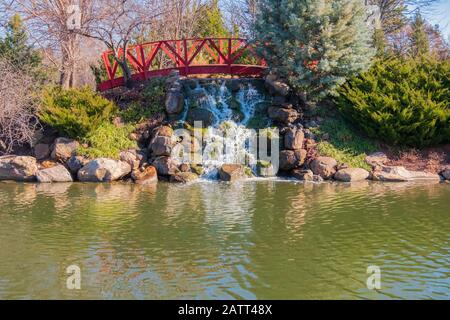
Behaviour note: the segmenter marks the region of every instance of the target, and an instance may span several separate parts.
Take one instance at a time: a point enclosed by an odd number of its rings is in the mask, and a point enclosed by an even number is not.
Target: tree
[[[22,20],[18,14],[15,14],[10,20],[6,27],[6,35],[4,39],[0,39],[0,58],[6,59],[8,61],[16,68],[23,70],[29,69],[29,68],[33,69],[39,66],[42,60],[40,55],[33,47],[28,44],[28,39]]]
[[[419,11],[415,15],[414,19],[411,24],[412,29],[411,40],[411,50],[413,56],[420,56],[429,53],[430,49],[430,45],[427,33],[426,32],[426,22],[421,15]]]
[[[126,86],[131,87],[133,83],[131,77],[132,73],[127,61],[126,53],[136,31],[141,27],[152,25],[156,18],[162,14],[163,10],[169,10],[169,8],[161,6],[156,0],[91,0],[92,4],[90,9],[89,20],[76,32],[83,36],[96,39],[104,43],[109,50],[111,50],[113,58],[122,72]]]
[[[344,82],[346,78],[369,67],[375,51],[370,44],[372,35],[366,23],[366,11],[362,0],[261,0],[260,11],[256,24],[256,38],[259,47],[258,51],[266,61],[273,72],[286,79],[296,92],[303,96],[308,101],[318,100],[333,92],[336,87]]]
[[[203,16],[199,19],[198,28],[196,31],[196,35],[200,37],[226,37],[230,35],[230,31],[226,28],[222,14],[222,13],[219,7],[218,0],[211,0],[206,6],[203,12]]]

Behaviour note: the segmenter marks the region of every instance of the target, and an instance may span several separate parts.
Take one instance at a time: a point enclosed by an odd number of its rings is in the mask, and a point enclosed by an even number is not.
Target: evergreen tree
[[[29,68],[33,69],[39,66],[41,62],[41,58],[38,52],[31,46],[27,44],[28,38],[21,19],[19,15],[15,14],[10,20],[6,28],[6,35],[4,39],[0,39],[0,58],[4,58],[17,68],[24,70]]]
[[[411,38],[411,48],[413,56],[420,56],[429,53],[430,47],[428,36],[426,30],[426,21],[421,16],[420,12],[417,12],[411,24],[412,31]]]
[[[205,13],[199,21],[197,35],[200,37],[225,37],[230,36],[230,33],[226,27],[224,21],[221,11],[219,7],[218,0],[211,0],[206,6]]]
[[[370,44],[372,40],[372,35],[366,23],[367,14],[363,0],[261,0],[260,7],[260,14],[256,22],[256,39],[259,44],[259,52],[266,61],[273,72],[286,79],[293,88],[307,100],[311,101],[321,99],[330,93],[334,93],[336,87],[345,82],[346,78],[369,67],[375,51]]]

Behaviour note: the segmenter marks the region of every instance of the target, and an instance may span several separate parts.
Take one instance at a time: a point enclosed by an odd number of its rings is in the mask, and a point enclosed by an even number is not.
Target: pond
[[[34,184],[0,183],[0,299],[126,299],[429,299],[450,299],[450,245],[449,241],[450,219],[450,184],[386,184],[366,182],[350,184],[325,183],[321,184],[307,184],[276,180],[252,180],[233,184],[203,181],[187,185],[159,184],[153,187],[141,187],[129,184]],[[68,290],[66,267],[77,265],[81,273],[81,290]],[[371,266],[379,267],[382,287],[376,290],[368,289],[366,282],[369,276],[367,269]]]

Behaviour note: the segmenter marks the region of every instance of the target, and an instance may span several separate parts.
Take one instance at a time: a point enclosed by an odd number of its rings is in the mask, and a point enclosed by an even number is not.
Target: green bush
[[[90,158],[95,158],[104,157],[116,159],[119,157],[119,153],[124,150],[135,148],[137,147],[136,142],[129,138],[130,133],[134,131],[135,127],[132,125],[125,125],[117,128],[114,124],[104,123],[95,130],[88,134],[83,141],[89,146],[85,147],[80,147],[77,151],[78,154],[86,156]]]
[[[429,57],[418,59],[403,59],[395,58],[377,62],[369,71],[351,79],[338,90],[339,95],[335,100],[339,110],[355,124],[364,130],[369,136],[383,140],[389,144],[422,147],[448,141],[450,137],[450,60],[439,61]]]
[[[150,79],[141,93],[142,97],[141,101],[133,101],[121,114],[122,119],[126,121],[126,122],[137,123],[157,113],[164,112],[165,108],[166,84],[164,78],[154,78]]]
[[[39,113],[40,120],[58,130],[60,134],[77,139],[82,139],[95,130],[102,124],[111,120],[118,110],[113,103],[97,94],[88,87],[84,87],[80,89],[70,89],[66,90],[59,87],[47,87],[43,93],[41,109]]]

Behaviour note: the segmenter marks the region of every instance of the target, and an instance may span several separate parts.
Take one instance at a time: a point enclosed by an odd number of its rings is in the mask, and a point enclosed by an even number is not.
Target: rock
[[[52,159],[67,161],[72,155],[75,155],[75,150],[79,147],[79,143],[76,141],[72,139],[64,138],[61,137],[56,139],[53,146],[53,150],[51,154]]]
[[[112,123],[115,127],[120,128],[124,126],[124,122],[122,118],[120,117],[115,117],[112,121]]]
[[[277,95],[284,96],[284,97],[288,95],[290,91],[290,87],[285,83],[277,79],[278,78],[274,75],[268,75],[265,80],[265,86],[271,95]]]
[[[293,177],[299,180],[306,181],[313,181],[314,179],[314,175],[312,171],[310,170],[293,169],[291,173],[292,177]]]
[[[158,174],[163,176],[167,176],[172,175],[178,172],[178,164],[171,158],[166,156],[162,156],[157,158],[153,161],[153,165],[156,169]]]
[[[190,108],[187,115],[187,121],[190,125],[194,125],[195,120],[196,121],[201,121],[203,127],[207,127],[210,126],[215,123],[216,119],[213,113],[209,110],[202,108]]]
[[[153,156],[170,156],[172,151],[173,143],[172,139],[170,137],[162,136],[157,136],[152,139],[150,146],[150,149],[152,153]]]
[[[125,162],[129,164],[133,171],[139,168],[143,160],[143,155],[139,153],[135,150],[126,150],[128,151],[124,151],[120,152],[119,156],[120,160]]]
[[[37,160],[41,160],[45,159],[49,157],[51,152],[50,151],[50,147],[48,144],[44,144],[40,143],[41,144],[37,144],[34,148],[34,154]]]
[[[41,183],[64,182],[72,182],[73,180],[71,175],[69,171],[62,165],[59,164],[50,168],[44,169],[37,171],[36,176],[37,181]]]
[[[275,106],[282,106],[285,102],[286,104],[286,97],[284,96],[278,95],[274,97],[272,101],[272,105]]]
[[[304,135],[303,131],[296,128],[288,128],[285,133],[284,138],[284,144],[285,148],[291,150],[295,150],[302,149],[303,145]]]
[[[230,83],[230,90],[235,93],[236,91],[237,93],[240,89],[241,88],[240,81],[239,79],[232,79]]]
[[[183,163],[179,166],[179,170],[182,172],[191,172],[191,166],[187,163]]]
[[[42,169],[46,169],[54,167],[58,165],[59,165],[59,163],[55,161],[51,160],[46,160],[38,164],[38,170]]]
[[[160,126],[156,128],[152,131],[152,133],[153,137],[157,136],[172,137],[174,132],[172,128],[168,126]]]
[[[27,156],[20,156],[9,155],[5,156],[0,156],[0,180],[28,181],[34,181],[36,177],[36,173],[38,169],[36,161],[36,158]]]
[[[179,90],[175,88],[171,88],[167,93],[165,101],[165,107],[166,111],[169,115],[172,114],[178,114],[182,112],[184,108],[184,98],[183,93]]]
[[[442,177],[443,176],[445,180],[450,180],[450,169],[447,169],[441,172]]]
[[[324,181],[324,179],[319,175],[314,175],[313,178],[313,182],[317,182],[319,183]]]
[[[157,172],[155,167],[153,166],[149,166],[144,169],[141,170],[137,169],[133,171],[131,176],[133,180],[136,184],[143,185],[147,185],[154,184],[158,182]]]
[[[203,174],[204,170],[202,166],[195,164],[191,164],[191,171],[195,173],[199,176],[201,176]]]
[[[295,155],[295,152],[291,150],[284,150],[280,152],[279,159],[279,165],[281,170],[288,171],[294,169],[297,165],[297,159]]]
[[[344,182],[348,182],[361,181],[365,180],[369,177],[369,173],[368,171],[361,168],[346,168],[338,170],[334,176],[334,179]]]
[[[413,181],[427,181],[425,180],[434,181],[440,181],[440,175],[426,172],[416,171],[410,171],[401,166],[378,166],[372,173],[372,179],[376,181],[398,182]]]
[[[328,179],[332,178],[336,171],[336,168],[337,164],[336,160],[330,157],[318,157],[311,162],[310,167],[314,174],[320,176],[324,179]]]
[[[78,171],[89,162],[89,159],[82,156],[72,156],[66,163],[67,166],[69,170],[73,175],[77,175]]]
[[[247,177],[244,168],[244,166],[237,164],[223,164],[219,171],[220,179],[223,181],[227,181],[231,182],[241,180]]]
[[[300,114],[294,109],[286,109],[275,107],[269,107],[268,110],[268,115],[271,119],[285,124],[289,124],[295,121],[299,118]]]
[[[280,169],[285,171],[289,171],[297,167],[302,165],[305,161],[307,155],[307,151],[303,149],[298,149],[300,150],[282,150],[280,153],[279,163]]]
[[[115,181],[125,176],[131,172],[131,167],[128,163],[105,158],[99,158],[89,162],[83,167],[78,171],[78,179],[83,182],[106,182]]]
[[[277,172],[276,173],[275,169],[271,163],[267,161],[258,161],[257,166],[257,172],[258,176],[265,177],[272,177],[276,176]]]
[[[198,180],[198,175],[194,173],[190,172],[178,172],[180,173],[176,173],[170,177],[170,182],[175,183],[188,183],[196,180],[197,178]]]
[[[388,157],[382,152],[376,152],[366,156],[365,160],[367,164],[374,166],[378,166],[383,165],[388,161]]]

